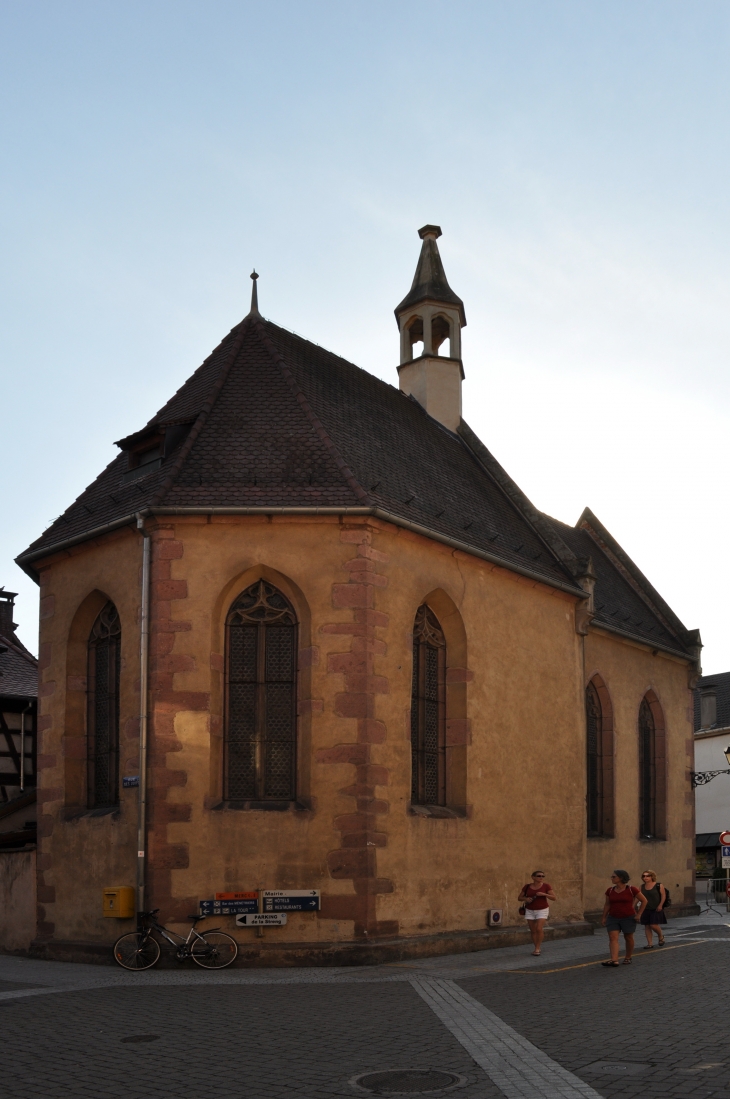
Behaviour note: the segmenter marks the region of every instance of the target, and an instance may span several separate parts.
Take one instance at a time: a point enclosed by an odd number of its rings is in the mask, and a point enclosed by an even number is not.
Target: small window
[[[444,806],[446,802],[445,682],[446,650],[444,634],[436,617],[428,607],[423,604],[417,612],[414,625],[411,718],[412,774],[411,797],[413,803]]]
[[[88,805],[90,809],[118,805],[119,709],[121,629],[117,609],[110,601],[101,611],[92,629],[88,643],[87,684],[87,751],[88,773]]]
[[[227,686],[225,795],[228,800],[293,800],[296,796],[296,702],[297,620],[290,602],[273,586],[261,579],[244,591],[232,606],[227,619]]]

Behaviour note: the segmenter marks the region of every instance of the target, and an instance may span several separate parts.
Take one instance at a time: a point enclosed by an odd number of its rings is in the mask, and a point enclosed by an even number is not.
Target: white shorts
[[[528,921],[531,920],[547,919],[549,916],[549,908],[534,910],[527,908],[525,913],[525,917]]]

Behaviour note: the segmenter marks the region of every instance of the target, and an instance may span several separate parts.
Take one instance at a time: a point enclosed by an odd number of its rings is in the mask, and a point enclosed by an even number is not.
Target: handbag
[[[526,915],[526,909],[525,905],[523,905],[518,908],[518,914],[522,916]]]

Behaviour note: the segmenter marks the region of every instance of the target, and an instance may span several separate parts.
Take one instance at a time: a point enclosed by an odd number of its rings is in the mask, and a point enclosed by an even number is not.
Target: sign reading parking
[[[302,912],[311,911],[320,911],[320,890],[267,890],[262,893],[264,913],[289,912],[298,911]]]
[[[256,913],[254,914],[243,914],[236,917],[236,925],[242,927],[249,927],[282,926],[287,924],[287,913]]]
[[[721,849],[722,857],[722,868],[726,869],[730,868],[730,846],[723,845]]]

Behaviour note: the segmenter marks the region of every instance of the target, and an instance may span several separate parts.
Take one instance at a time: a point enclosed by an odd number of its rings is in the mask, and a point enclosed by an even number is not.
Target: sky
[[[398,335],[392,310],[409,289],[419,251],[418,228],[429,221],[444,229],[439,245],[451,287],[464,299],[468,324],[463,334],[465,418],[538,508],[572,524],[589,505],[685,623],[702,631],[706,673],[730,669],[727,488],[730,447],[729,176],[730,4],[721,2],[545,0],[240,0],[0,1],[0,355],[3,437],[0,584],[18,593],[19,636],[32,650],[37,646],[37,588],[13,561],[117,454],[114,442],[142,426],[248,310],[251,268],[257,267],[261,313],[397,385]]]

